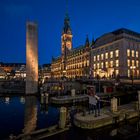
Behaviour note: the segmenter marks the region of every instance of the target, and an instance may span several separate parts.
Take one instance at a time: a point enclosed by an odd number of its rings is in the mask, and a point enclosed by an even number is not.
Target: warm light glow
[[[111,51],[110,54],[110,58],[113,58],[113,51]]]
[[[116,57],[119,57],[119,50],[116,50],[115,53]]]
[[[105,59],[104,58],[104,54],[101,54],[101,60]]]
[[[119,65],[119,60],[116,60],[116,67],[120,66]]]
[[[105,53],[105,58],[108,59],[108,53]]]
[[[136,51],[136,56],[138,59],[138,51]]]
[[[128,68],[130,65],[130,60],[128,58],[127,63]]]
[[[133,49],[131,52],[132,53],[132,57],[134,57],[135,56],[134,51]]]
[[[130,69],[132,69],[132,70],[136,68],[135,66],[131,66]]]
[[[130,49],[127,49],[127,55],[129,58],[130,54]]]

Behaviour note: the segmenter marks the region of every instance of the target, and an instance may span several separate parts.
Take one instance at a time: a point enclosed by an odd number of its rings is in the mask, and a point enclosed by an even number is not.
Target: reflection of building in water
[[[32,96],[27,96],[25,99],[25,114],[24,118],[25,116],[24,121],[24,128],[23,133],[26,134],[27,134],[33,131],[34,129],[35,131],[37,120],[37,102],[36,97]]]
[[[20,99],[20,103],[24,104],[25,102],[25,97],[21,96]]]

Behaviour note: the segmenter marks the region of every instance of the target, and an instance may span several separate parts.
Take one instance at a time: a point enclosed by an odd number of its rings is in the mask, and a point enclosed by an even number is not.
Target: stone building
[[[67,14],[64,21],[64,25],[61,38],[61,56],[60,56],[56,58],[52,58],[52,63],[51,68],[52,76],[56,78],[60,78],[65,76],[69,78],[72,78],[86,76],[86,77],[89,76],[89,62],[91,46],[89,42],[88,37],[86,39],[85,45],[77,47],[78,48],[73,48],[72,43],[72,32],[70,26],[70,21],[68,16]]]
[[[73,48],[72,43],[72,32],[70,27],[69,18],[67,15],[64,21],[64,27],[62,32],[61,41],[61,56],[60,56],[56,58],[52,58],[51,70],[52,76],[56,78],[60,78],[65,76],[69,78],[82,77],[90,78],[89,77],[95,78],[99,75],[100,77],[113,78],[117,76],[121,77],[122,78],[128,78],[131,76],[138,78],[139,76],[140,64],[139,66],[140,56],[139,58],[140,52],[140,34],[130,30],[124,28],[108,33],[105,34],[90,43],[88,37],[86,39],[85,45],[80,46],[76,48]]]
[[[139,77],[139,73],[140,67],[139,62],[140,64],[140,56],[139,58],[140,52],[140,34],[130,30],[122,28],[112,32],[106,34],[100,37],[96,40],[91,52],[91,65],[93,77],[95,77],[98,75],[101,77],[105,76],[106,77],[113,77],[118,75],[122,78],[127,78],[131,76],[138,77]]]

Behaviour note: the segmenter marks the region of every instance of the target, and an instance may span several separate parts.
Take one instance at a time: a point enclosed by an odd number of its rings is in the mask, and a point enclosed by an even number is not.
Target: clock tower
[[[72,32],[70,26],[70,20],[68,14],[66,14],[66,16],[64,20],[64,26],[62,31],[61,42],[61,51],[62,55],[66,55],[67,51],[70,51],[72,48]]]

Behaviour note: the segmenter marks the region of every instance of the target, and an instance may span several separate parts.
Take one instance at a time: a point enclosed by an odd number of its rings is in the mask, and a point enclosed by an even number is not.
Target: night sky
[[[25,36],[26,32],[25,27],[27,20],[36,21],[39,27],[39,63],[42,64],[46,63],[50,63],[52,56],[56,57],[60,55],[61,45],[61,36],[62,28],[64,23],[64,19],[66,11],[66,0],[0,0],[0,61],[5,62],[25,62],[25,41],[26,43]],[[95,39],[105,33],[124,27],[135,31],[140,33],[140,0],[68,0],[68,10],[73,36],[73,46],[74,48],[85,43],[85,40],[87,33],[91,42],[93,36]]]

